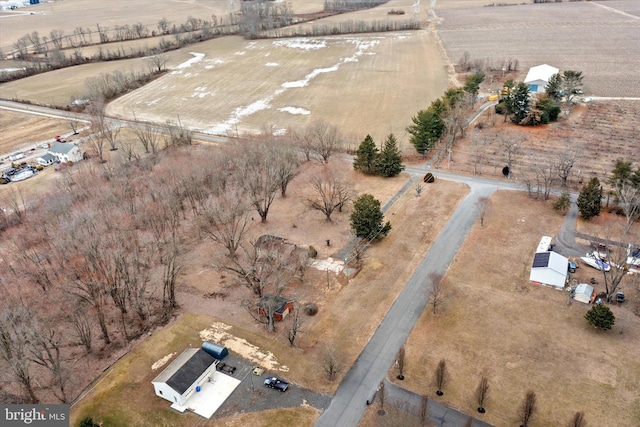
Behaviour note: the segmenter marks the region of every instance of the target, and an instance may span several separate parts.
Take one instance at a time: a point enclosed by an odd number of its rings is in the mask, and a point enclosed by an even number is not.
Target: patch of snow
[[[265,66],[270,67],[276,67],[281,65],[278,63],[273,62],[269,62],[265,64]]]
[[[235,111],[235,115],[239,118],[247,116],[259,111],[271,108],[270,102],[273,97],[269,97],[262,99],[258,100],[247,106],[238,108]]]
[[[279,108],[278,111],[285,112],[287,112],[294,115],[308,115],[312,113],[310,111],[303,108],[297,107],[282,107],[284,108]]]
[[[246,54],[246,51],[238,51],[240,52],[236,52],[235,55],[242,56]]]
[[[158,98],[160,99],[157,99],[150,101],[145,104],[148,106],[152,106],[157,104],[162,98]]]
[[[0,69],[0,72],[10,73],[18,71],[21,71],[27,69],[24,67],[18,67],[16,68],[6,68]]]
[[[293,39],[274,41],[273,44],[275,46],[282,47],[286,47],[295,49],[306,50],[304,51],[318,50],[327,47],[327,44],[325,40],[312,39],[308,38],[291,38]]]
[[[175,67],[175,69],[180,69],[187,68],[196,63],[199,62],[204,58],[205,54],[203,53],[190,52],[191,55],[194,55],[194,57],[182,63]]]
[[[281,85],[281,87],[286,88],[297,88],[304,87],[308,85],[308,81],[306,78],[305,80],[301,80],[290,82],[286,82]]]
[[[280,128],[282,129],[277,129],[272,132],[272,135],[277,136],[281,136],[286,135],[287,131],[287,129],[285,128]]]

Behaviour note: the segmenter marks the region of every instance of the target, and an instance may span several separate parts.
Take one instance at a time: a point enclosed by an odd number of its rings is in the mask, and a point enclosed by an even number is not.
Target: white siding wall
[[[165,383],[153,383],[156,395],[169,401],[173,403],[179,402],[181,397],[178,393]]]
[[[187,400],[190,398],[193,393],[195,393],[196,386],[204,384],[213,373],[215,369],[215,364],[213,364],[189,387],[182,396],[179,397],[178,402],[181,405],[186,405]]]

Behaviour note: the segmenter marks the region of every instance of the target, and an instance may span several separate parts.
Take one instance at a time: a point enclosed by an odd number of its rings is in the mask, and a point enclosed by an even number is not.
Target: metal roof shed
[[[551,286],[561,290],[566,284],[568,268],[568,259],[565,257],[553,251],[535,253],[530,274],[530,279],[532,283],[547,286]]]
[[[591,285],[582,283],[577,286],[575,290],[574,300],[582,302],[586,304],[590,304],[593,299],[595,299],[595,294],[594,289]]]

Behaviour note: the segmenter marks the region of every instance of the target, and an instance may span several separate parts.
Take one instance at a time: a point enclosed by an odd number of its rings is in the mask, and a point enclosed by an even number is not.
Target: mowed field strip
[[[451,60],[457,62],[465,52],[469,52],[471,60],[488,60],[499,67],[504,59],[515,59],[519,61],[520,78],[524,79],[529,67],[545,63],[563,70],[578,70],[584,72],[585,96],[640,97],[640,75],[637,71],[640,67],[640,13],[637,1],[602,2],[606,8],[594,2],[580,2],[528,4],[505,7],[476,7],[449,9],[446,2],[438,2],[437,16],[439,17],[438,32]]]
[[[247,132],[258,132],[266,128],[276,133],[283,132],[289,127],[303,127],[315,120],[323,120],[360,139],[368,133],[378,140],[393,131],[399,139],[405,139],[405,129],[414,114],[442,94],[447,84],[447,74],[432,33],[426,30],[365,35],[247,41],[239,37],[226,37],[192,46],[193,58],[175,68],[172,72],[141,88],[112,102],[107,113],[118,117],[139,119],[160,122],[176,119],[178,113],[182,122],[204,132],[223,135]]]

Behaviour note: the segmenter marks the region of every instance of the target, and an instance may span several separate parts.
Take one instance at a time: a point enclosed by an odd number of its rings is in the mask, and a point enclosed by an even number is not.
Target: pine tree
[[[392,177],[398,175],[405,169],[402,163],[402,158],[397,141],[393,133],[390,133],[384,143],[383,149],[378,157],[376,169],[376,173],[384,177]]]
[[[383,219],[383,213],[380,206],[380,201],[376,199],[370,194],[363,194],[354,201],[353,207],[353,211],[350,218],[351,229],[356,236],[368,240],[378,240],[385,236],[391,229],[391,225],[388,221],[385,225],[382,225]]]
[[[545,89],[546,94],[548,95],[551,100],[557,103],[562,101],[562,88],[563,82],[561,73],[555,73],[549,80]]]
[[[611,311],[608,306],[602,305],[594,305],[585,315],[585,319],[593,326],[600,329],[605,330],[609,330],[615,323],[615,317]]]
[[[530,98],[529,89],[527,85],[521,82],[516,86],[514,90],[511,94],[511,112],[513,113],[512,122],[518,124],[520,124],[527,116],[529,112],[530,108]]]
[[[354,170],[367,174],[376,174],[376,163],[379,153],[374,141],[370,135],[367,135],[358,148],[353,164]]]
[[[600,183],[597,177],[593,177],[583,188],[577,200],[577,204],[580,215],[583,219],[588,220],[599,215],[601,210],[602,190]]]
[[[413,124],[405,128],[410,135],[410,140],[419,154],[424,154],[432,150],[442,135],[445,126],[442,117],[446,110],[446,106],[442,99],[438,99],[433,101],[428,109],[419,111],[416,116],[412,118]]]

